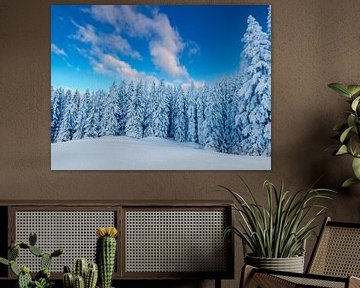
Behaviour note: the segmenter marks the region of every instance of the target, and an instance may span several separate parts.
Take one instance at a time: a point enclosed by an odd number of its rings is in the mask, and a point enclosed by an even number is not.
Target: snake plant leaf
[[[339,94],[346,97],[350,98],[351,96],[351,95],[348,89],[347,85],[346,85],[339,83],[332,83],[328,84],[328,87],[332,89],[338,93]]]
[[[350,178],[343,182],[342,185],[343,188],[347,188],[353,185],[358,184],[360,183],[360,180],[355,177],[351,177],[353,178]]]
[[[356,110],[359,104],[360,98],[360,96],[356,97],[352,102],[351,107],[353,111],[357,111]]]
[[[338,150],[336,153],[337,156],[346,154],[348,153],[348,149],[347,149],[346,145],[342,145]]]
[[[348,91],[351,96],[358,95],[356,94],[360,93],[360,85],[348,85],[347,88]]]
[[[346,139],[350,131],[352,130],[353,126],[348,127],[341,135],[340,138],[341,143],[345,143],[344,142]]]
[[[352,166],[354,173],[356,177],[356,178],[360,180],[360,158],[354,157],[352,164]]]

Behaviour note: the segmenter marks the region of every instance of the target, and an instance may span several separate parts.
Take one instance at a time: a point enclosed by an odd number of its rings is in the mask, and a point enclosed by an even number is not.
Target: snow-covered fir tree
[[[128,94],[129,99],[128,101],[127,118],[126,127],[125,125],[126,136],[137,138],[143,138],[144,113],[145,109],[144,104],[144,84],[140,81],[135,88],[133,82],[129,83]]]
[[[62,142],[71,140],[75,131],[77,112],[78,108],[78,104],[79,92],[77,91],[72,95],[70,90],[67,90],[65,98],[66,100],[64,110],[64,114],[63,114],[58,134],[56,140],[58,142]]]
[[[224,133],[223,128],[223,122],[224,124],[223,115],[220,95],[219,90],[217,86],[214,86],[206,97],[205,104],[204,143],[204,148],[215,151],[222,152],[223,146]]]
[[[205,104],[204,104],[206,96],[209,92],[209,86],[205,85],[203,88],[198,91],[198,94],[196,98],[196,102],[197,120],[196,118],[197,126],[197,133],[198,143],[202,145],[204,145],[204,140],[205,110]]]
[[[78,111],[77,116],[75,130],[73,137],[74,140],[83,138],[84,137],[84,133],[85,121],[87,117],[88,110],[91,103],[91,96],[89,90],[85,90],[87,91],[80,98],[80,102]]]
[[[114,81],[113,84],[110,86],[109,93],[102,96],[105,98],[104,103],[104,109],[101,121],[101,132],[100,132],[102,136],[117,135],[119,130],[119,124],[118,122],[120,111],[118,95],[118,88]]]
[[[186,122],[187,113],[186,109],[184,92],[180,86],[178,86],[175,91],[176,99],[175,98],[174,117],[174,137],[175,141],[181,142],[185,142],[186,140],[187,131]]]
[[[197,118],[196,103],[196,99],[198,96],[193,82],[192,82],[187,92],[187,97],[186,97],[188,102],[187,109],[187,122],[188,126],[187,133],[187,140],[190,142],[194,142],[195,144],[198,140],[197,130]]]
[[[64,96],[64,90],[61,88],[59,88],[55,90],[52,102],[51,113],[51,142],[55,142],[56,141],[60,126],[62,117],[62,104]]]
[[[165,138],[168,136],[169,122],[170,124],[169,117],[169,100],[168,95],[166,95],[165,83],[162,80],[155,91],[153,108],[152,121],[152,131],[154,136],[157,137]]]
[[[254,17],[248,16],[248,26],[245,34],[242,40],[244,43],[244,49],[242,53],[242,57],[245,61],[244,81],[239,91],[241,99],[236,117],[237,125],[241,126],[243,141],[240,143],[242,151],[249,155],[269,155],[269,143],[271,137],[269,133],[268,124],[271,120],[271,109],[270,105],[271,89],[270,77],[271,69],[271,45],[267,34],[263,32],[261,27]]]

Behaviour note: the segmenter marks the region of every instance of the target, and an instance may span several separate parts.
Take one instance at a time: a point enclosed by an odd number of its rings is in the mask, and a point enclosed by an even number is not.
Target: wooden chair
[[[286,272],[282,272],[260,269],[247,265],[243,268],[240,287],[245,288],[249,288],[298,287],[318,287],[341,288],[353,288],[360,287],[360,224],[344,223],[331,221],[331,218],[326,218],[323,225],[305,274]]]

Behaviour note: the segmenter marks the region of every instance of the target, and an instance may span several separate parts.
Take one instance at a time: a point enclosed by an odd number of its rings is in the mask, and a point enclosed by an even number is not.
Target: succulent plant
[[[116,237],[118,233],[117,229],[114,227],[102,227],[97,229],[98,240],[97,241],[96,255],[96,259],[99,270],[99,283],[101,288],[111,288],[112,277],[114,269],[116,254],[116,245],[117,247]]]
[[[95,288],[97,283],[98,275],[98,268],[96,264],[91,262],[89,264],[86,258],[78,258],[74,264],[74,273],[72,273],[70,267],[66,266],[64,267],[63,280],[63,288]]]
[[[17,243],[13,241],[10,246],[8,253],[8,259],[0,257],[0,263],[9,266],[12,271],[18,278],[18,284],[19,288],[45,288],[52,287],[53,282],[50,281],[50,272],[49,270],[53,257],[57,257],[64,253],[64,249],[56,249],[52,254],[45,253],[39,248],[36,245],[37,239],[37,235],[34,233],[30,233],[29,240],[29,244],[23,242]],[[35,275],[35,280],[33,281],[30,274],[30,270],[28,266],[21,266],[17,265],[16,260],[19,254],[20,249],[28,250],[29,252],[38,257],[41,257],[41,270]]]

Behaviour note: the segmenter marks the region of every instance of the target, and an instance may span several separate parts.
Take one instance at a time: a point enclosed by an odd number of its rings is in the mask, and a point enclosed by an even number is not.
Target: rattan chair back
[[[336,222],[332,222],[329,217],[323,225],[321,233],[315,248],[308,267],[307,272],[312,274],[334,276],[353,276],[360,277],[360,224],[355,224]]]

